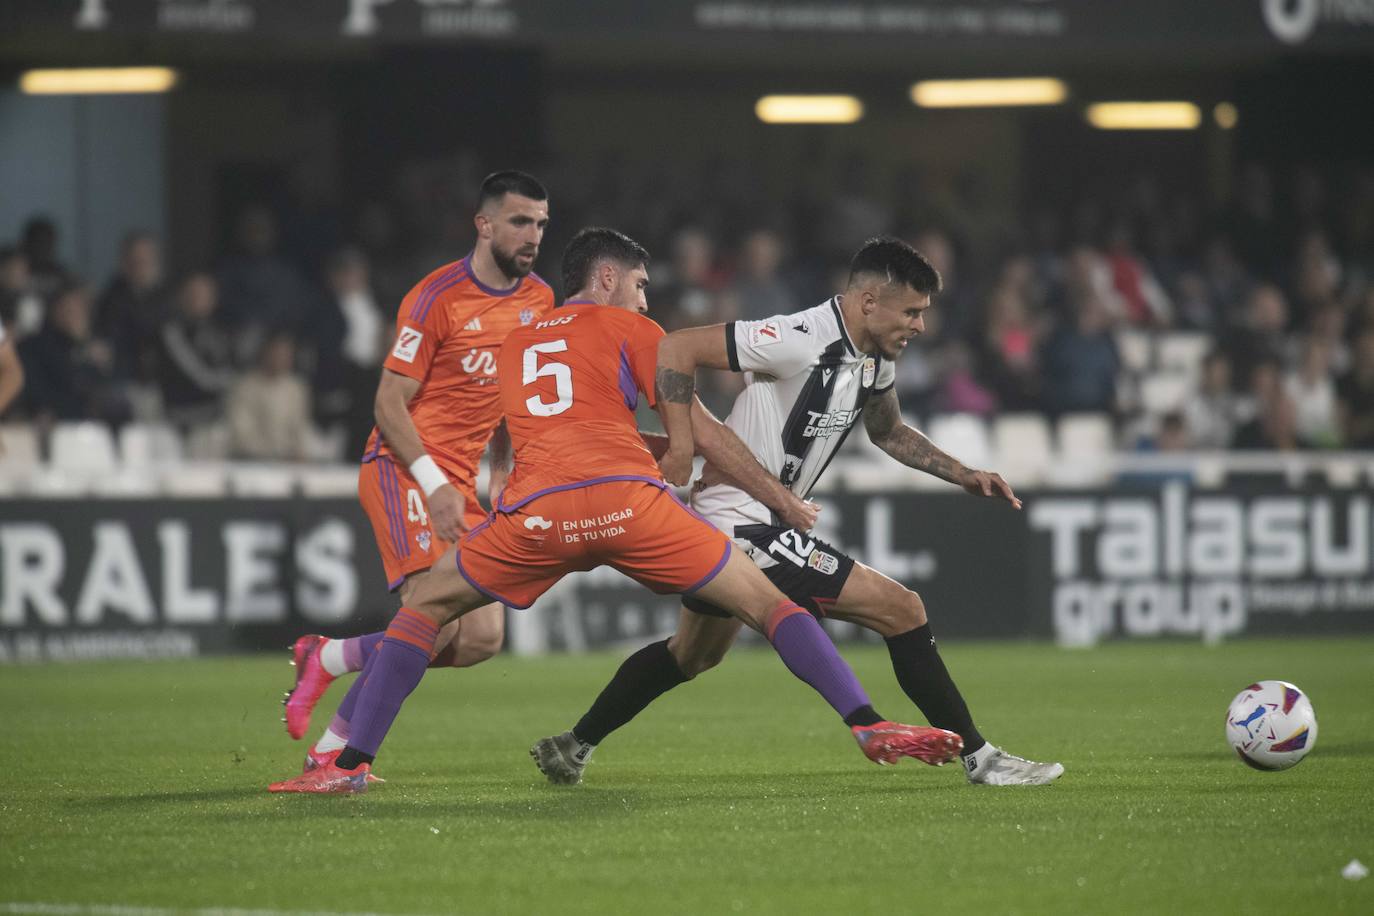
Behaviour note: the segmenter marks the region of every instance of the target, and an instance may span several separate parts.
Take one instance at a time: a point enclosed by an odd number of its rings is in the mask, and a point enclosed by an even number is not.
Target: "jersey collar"
[[[841,333],[841,337],[850,355],[857,357],[858,353],[854,346],[847,330],[844,318],[839,306],[840,296],[831,297],[830,304],[833,311]]]
[[[477,276],[473,270],[471,263],[472,253],[471,252],[462,260],[467,275],[480,290],[490,296],[503,297],[509,296],[519,290],[525,277],[518,278],[514,285],[506,289],[499,289],[485,285]]]

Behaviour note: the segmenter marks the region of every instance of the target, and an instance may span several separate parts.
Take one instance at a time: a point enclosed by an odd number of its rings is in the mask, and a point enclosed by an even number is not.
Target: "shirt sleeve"
[[[895,383],[895,363],[891,360],[883,358],[879,363],[873,389],[875,393],[882,393],[892,388]]]
[[[433,360],[449,330],[448,311],[442,298],[435,296],[431,290],[432,284],[420,284],[404,298],[398,313],[396,335],[383,366],[397,373],[423,382],[428,376]]]
[[[657,364],[657,354],[659,343],[665,335],[663,328],[651,319],[638,315],[625,342],[625,352],[635,384],[646,397],[648,406],[652,407],[656,406],[655,393],[655,379]]]
[[[804,370],[815,360],[818,350],[816,338],[804,323],[799,324],[790,316],[776,316],[758,321],[735,321],[725,324],[727,355],[730,367],[734,372],[751,371],[763,373],[779,378],[788,378]]]

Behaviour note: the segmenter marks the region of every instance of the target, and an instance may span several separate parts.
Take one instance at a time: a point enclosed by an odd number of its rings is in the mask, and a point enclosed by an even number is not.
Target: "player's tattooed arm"
[[[666,481],[676,485],[684,485],[690,481],[695,447],[690,406],[694,400],[696,364],[689,349],[678,346],[672,334],[660,340],[655,378],[655,406],[661,416],[669,441],[668,451],[658,461]]]
[[[925,436],[902,420],[898,401],[894,388],[869,398],[863,413],[866,431],[873,443],[900,463],[956,484],[961,484],[969,469],[940,449]]]
[[[925,436],[902,420],[895,390],[890,390],[869,399],[864,409],[865,427],[872,441],[898,462],[956,484],[970,494],[1003,499],[1019,510],[1022,505],[1010,486],[997,473],[969,468],[938,448]]]
[[[801,499],[765,468],[736,433],[714,416],[698,399],[693,404],[693,426],[698,453],[707,459],[708,465],[702,477],[702,484],[725,482],[732,483],[776,513],[787,526],[808,532],[816,523],[819,507],[814,503]]]
[[[691,404],[695,391],[694,376],[659,365],[656,372],[655,382],[656,400],[677,404]]]

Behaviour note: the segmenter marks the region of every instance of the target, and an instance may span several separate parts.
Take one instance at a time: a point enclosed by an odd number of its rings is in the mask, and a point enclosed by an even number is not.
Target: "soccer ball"
[[[1318,729],[1313,707],[1307,696],[1292,683],[1274,680],[1266,680],[1250,684],[1232,700],[1226,718],[1226,739],[1244,763],[1256,769],[1268,771],[1284,770],[1296,765],[1310,752],[1316,742]]]

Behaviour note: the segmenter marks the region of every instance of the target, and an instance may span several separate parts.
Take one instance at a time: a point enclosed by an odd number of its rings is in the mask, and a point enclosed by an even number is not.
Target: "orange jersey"
[[[533,272],[506,291],[484,286],[471,271],[470,256],[430,273],[406,295],[399,310],[395,343],[383,366],[422,383],[409,405],[410,414],[427,453],[454,480],[474,480],[484,449],[501,416],[497,379],[497,351],[505,337],[513,330],[540,320],[555,307],[552,289]],[[389,450],[379,430],[374,428],[362,460],[368,462]]]
[[[507,512],[550,490],[565,490],[607,480],[641,480],[665,487],[660,469],[639,434],[634,413],[641,393],[652,407],[658,343],[665,333],[657,323],[635,312],[583,303],[570,303],[547,317],[510,333],[497,356],[501,402],[515,454],[515,465],[498,507]]]

